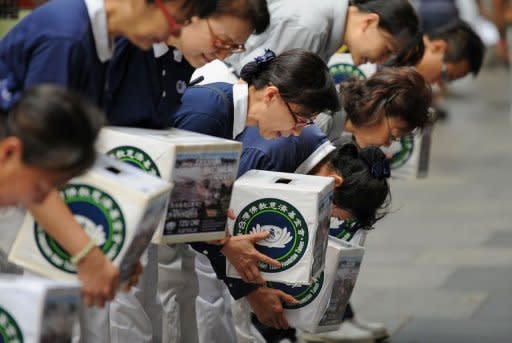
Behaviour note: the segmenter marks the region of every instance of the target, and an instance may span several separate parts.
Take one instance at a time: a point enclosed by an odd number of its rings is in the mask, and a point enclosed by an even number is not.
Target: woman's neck
[[[256,90],[254,86],[248,86],[248,106],[246,122],[246,126],[257,126],[257,125],[261,111],[263,108],[264,103],[263,98],[263,90]]]

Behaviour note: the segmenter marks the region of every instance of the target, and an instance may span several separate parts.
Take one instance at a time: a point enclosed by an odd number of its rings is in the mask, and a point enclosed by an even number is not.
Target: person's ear
[[[328,175],[325,176],[334,178],[334,187],[337,188],[341,187],[343,183],[343,177],[335,172],[333,171]]]
[[[11,158],[15,156],[21,157],[23,146],[23,144],[19,138],[11,136],[0,141],[0,164],[4,163]]]
[[[442,54],[444,55],[446,51],[448,46],[446,41],[442,40],[431,40],[429,46],[430,50],[434,53]]]
[[[364,32],[368,29],[373,27],[377,29],[380,19],[379,15],[375,13],[365,13],[363,18],[363,22],[362,31]]]
[[[335,182],[335,188],[338,188],[342,186],[343,182],[344,181],[342,176],[337,174],[333,175]]]
[[[277,87],[272,85],[265,87],[263,97],[264,95],[264,100],[267,104],[274,100],[279,94],[279,91]]]

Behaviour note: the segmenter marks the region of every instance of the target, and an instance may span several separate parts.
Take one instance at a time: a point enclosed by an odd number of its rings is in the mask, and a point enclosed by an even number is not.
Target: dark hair
[[[462,20],[458,19],[453,21],[446,25],[425,35],[431,40],[444,40],[447,44],[447,49],[444,58],[445,62],[457,63],[465,60],[468,61],[472,74],[476,76],[479,72],[482,65],[486,49],[484,44],[481,39],[469,25]]]
[[[333,78],[330,76],[329,71],[326,65],[320,57],[313,53],[303,49],[294,49],[283,52],[276,57],[269,49],[264,55],[256,58],[256,60],[245,65],[242,69],[240,74],[242,79],[258,90],[270,85],[276,86],[284,100],[302,106],[307,113],[312,115],[319,112],[333,112],[339,110],[340,106]]]
[[[321,162],[325,163],[344,179],[340,187],[334,188],[333,201],[334,205],[351,213],[355,218],[360,226],[367,227],[371,227],[375,222],[383,217],[387,212],[391,199],[390,188],[386,178],[390,174],[375,173],[376,165],[388,163],[386,156],[379,147],[371,146],[359,150],[353,142],[347,142],[347,138],[342,138],[332,142],[337,148]]]
[[[217,6],[218,0],[185,0],[181,8],[187,12],[189,16],[197,16],[202,17],[207,16],[213,13]],[[149,3],[154,3],[154,0],[145,0]],[[162,0],[162,2],[169,2],[172,0]]]
[[[236,17],[248,22],[251,26],[256,34],[259,34],[265,31],[269,25],[270,21],[270,16],[267,5],[266,0],[218,0],[217,8],[214,13],[210,14],[213,16],[222,16],[224,15]]]
[[[424,44],[420,27],[420,20],[415,10],[408,0],[351,0],[350,5],[355,6],[359,11],[370,13],[376,13],[379,17],[379,27],[391,34],[397,44],[400,48],[393,61],[393,65],[411,66],[416,64],[420,61],[424,51]]]
[[[364,126],[371,125],[381,120],[383,114],[388,117],[397,117],[406,122],[409,129],[422,128],[430,118],[429,109],[432,99],[432,91],[430,86],[420,74],[411,67],[401,67],[399,68],[385,68],[377,72],[368,79],[362,80],[351,78],[344,81],[340,84],[340,97],[342,105],[347,114],[347,118],[356,126]]]
[[[104,122],[104,116],[99,110],[77,95],[57,86],[51,85],[42,85],[26,89],[19,100],[13,106],[9,112],[0,115],[0,139],[12,136],[19,138],[23,145],[22,159],[25,164],[50,170],[68,172],[72,175],[77,175],[89,168],[94,162],[96,154],[94,144],[99,130]]]

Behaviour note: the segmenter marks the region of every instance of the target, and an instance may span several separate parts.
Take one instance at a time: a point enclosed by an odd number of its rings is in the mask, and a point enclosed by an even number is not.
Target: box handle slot
[[[288,184],[292,182],[294,180],[283,178],[279,178],[279,179],[275,181],[275,183],[286,184]]]
[[[106,170],[110,171],[111,173],[116,174],[116,175],[122,173],[120,172],[122,171],[117,168],[112,166],[108,166],[107,168],[106,166]]]

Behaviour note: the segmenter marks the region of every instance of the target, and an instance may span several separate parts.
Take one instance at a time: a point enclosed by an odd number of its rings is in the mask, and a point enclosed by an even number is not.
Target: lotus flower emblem
[[[106,240],[104,230],[102,225],[96,225],[92,220],[87,217],[81,215],[75,214],[75,218],[80,225],[85,231],[91,239],[95,239],[99,247],[104,244]]]
[[[261,226],[258,224],[251,229],[250,233],[257,233],[261,232],[266,231],[270,233],[266,239],[258,241],[256,244],[270,248],[283,248],[292,240],[292,236],[286,227],[281,228],[277,226],[271,225],[265,225]]]

